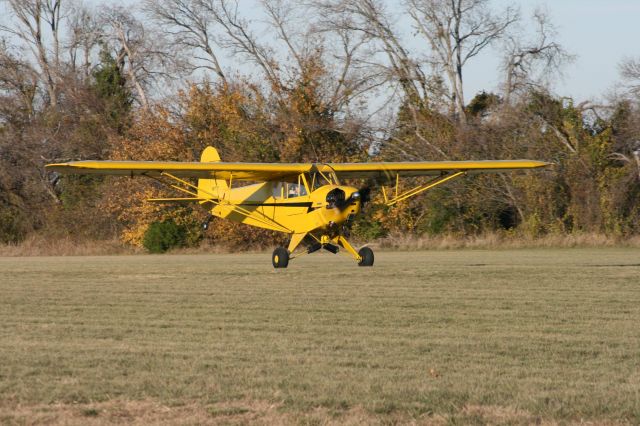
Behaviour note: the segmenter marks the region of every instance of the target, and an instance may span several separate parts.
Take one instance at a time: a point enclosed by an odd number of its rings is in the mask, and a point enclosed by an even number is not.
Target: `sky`
[[[547,10],[557,28],[559,41],[569,53],[576,55],[575,61],[564,69],[564,78],[555,84],[554,90],[558,95],[572,97],[577,102],[588,100],[596,101],[603,98],[619,81],[618,64],[626,57],[640,57],[640,26],[637,21],[640,16],[640,0],[519,0],[511,2],[519,5],[524,16],[530,15],[537,5],[541,5]],[[499,81],[495,73],[498,62],[496,52],[487,52],[470,66],[466,74],[466,98],[482,90],[495,90]],[[508,4],[508,0],[493,1],[496,6]]]
[[[523,17],[528,18],[537,6],[546,9],[557,29],[559,41],[569,53],[575,55],[575,61],[564,68],[564,78],[556,82],[553,89],[557,95],[572,97],[577,103],[586,100],[599,101],[615,88],[616,83],[620,81],[617,65],[626,57],[640,57],[640,26],[637,21],[640,16],[640,0],[492,0],[492,4],[499,9],[511,3],[519,6]],[[464,74],[465,84],[465,95],[467,101],[480,91],[497,91],[501,76],[498,71],[500,62],[500,53],[498,48],[489,48],[469,62]],[[250,19],[257,18],[255,4],[257,0],[240,0],[241,9],[245,4],[247,9],[240,11]],[[134,6],[141,2],[137,0],[87,0],[87,3],[99,4],[112,3]],[[401,0],[386,0],[391,11]],[[408,22],[398,22],[399,26],[410,26]]]
[[[564,68],[564,78],[559,79],[553,87],[555,93],[561,96],[572,97],[577,103],[587,100],[597,101],[605,97],[620,80],[617,65],[626,57],[640,57],[640,26],[637,21],[640,16],[640,0],[492,0],[492,4],[497,8],[502,8],[509,4],[514,4],[519,7],[522,15],[527,20],[537,7],[543,7],[548,13],[557,29],[559,41],[570,54],[575,55],[575,61]],[[467,101],[480,91],[498,91],[501,77],[498,73],[500,62],[500,52],[495,48],[489,48],[471,62],[465,72],[465,95]],[[244,3],[248,5],[246,12],[249,17],[255,12],[255,0],[240,0],[240,4]],[[392,11],[394,4],[399,4],[400,0],[386,0]],[[121,0],[126,3],[135,4],[134,0]]]

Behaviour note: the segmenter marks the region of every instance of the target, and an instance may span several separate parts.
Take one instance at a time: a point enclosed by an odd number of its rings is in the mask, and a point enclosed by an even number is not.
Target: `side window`
[[[301,184],[288,183],[290,184],[287,184],[287,198],[293,198],[301,196],[307,195],[306,188]]]
[[[308,195],[306,189],[304,185],[299,183],[284,183],[280,182],[273,185],[273,196],[275,199],[292,198]]]
[[[280,182],[273,185],[273,197],[276,199],[281,199],[286,197],[285,184],[281,182]]]

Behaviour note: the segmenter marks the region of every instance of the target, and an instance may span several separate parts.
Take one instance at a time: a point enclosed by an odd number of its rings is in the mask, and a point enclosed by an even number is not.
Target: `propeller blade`
[[[371,200],[370,196],[371,192],[371,188],[368,186],[366,186],[359,189],[358,192],[360,195],[361,207],[364,207],[365,204]]]

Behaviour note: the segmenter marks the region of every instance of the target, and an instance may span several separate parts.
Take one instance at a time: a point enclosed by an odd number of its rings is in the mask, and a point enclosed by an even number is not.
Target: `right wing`
[[[65,174],[91,174],[129,176],[149,176],[156,177],[166,173],[179,177],[227,179],[253,181],[296,181],[299,174],[311,171],[313,164],[295,163],[242,163],[220,162],[167,162],[145,161],[76,161],[64,163],[50,164],[45,167],[49,170]]]

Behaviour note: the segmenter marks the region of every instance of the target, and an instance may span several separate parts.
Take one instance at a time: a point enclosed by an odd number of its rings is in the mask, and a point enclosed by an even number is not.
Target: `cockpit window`
[[[287,184],[287,198],[292,198],[307,195],[306,188],[301,184],[294,184],[291,183]]]
[[[308,195],[306,189],[304,185],[299,183],[278,183],[273,186],[273,197],[277,199],[288,198],[293,198]]]
[[[338,184],[337,179],[333,173],[313,173],[310,177],[309,183],[314,191],[320,187],[327,185],[334,185]]]

